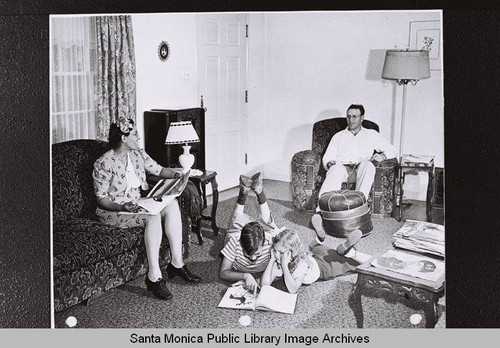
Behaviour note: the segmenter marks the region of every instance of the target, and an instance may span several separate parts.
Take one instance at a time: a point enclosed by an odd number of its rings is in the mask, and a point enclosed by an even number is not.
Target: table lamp
[[[191,122],[192,121],[182,121],[180,122],[172,122],[169,127],[165,142],[166,145],[179,144],[186,144],[182,146],[184,151],[179,157],[179,162],[183,169],[183,172],[186,172],[191,169],[191,168],[194,163],[194,155],[189,152],[191,146],[187,143],[192,143],[199,142],[200,140]]]
[[[403,94],[402,111],[401,128],[399,154],[401,157],[402,155],[404,140],[405,113],[406,101],[406,93],[407,85],[410,81],[414,86],[421,79],[430,77],[429,51],[424,50],[388,50],[387,49],[381,78],[395,80],[399,85],[403,85]]]

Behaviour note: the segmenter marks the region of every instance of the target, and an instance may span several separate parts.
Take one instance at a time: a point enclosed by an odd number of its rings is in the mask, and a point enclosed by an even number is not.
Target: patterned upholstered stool
[[[338,190],[325,193],[319,198],[319,207],[321,211],[321,215],[323,220],[323,225],[326,233],[334,237],[345,238],[351,232],[357,229],[361,230],[364,236],[370,233],[373,229],[371,218],[370,209],[363,193],[359,191],[345,190]]]

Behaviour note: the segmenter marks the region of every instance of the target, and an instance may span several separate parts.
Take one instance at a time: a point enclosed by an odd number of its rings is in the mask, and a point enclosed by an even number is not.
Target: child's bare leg
[[[352,259],[356,261],[361,264],[365,263],[366,262],[373,257],[373,256],[359,251],[353,248],[347,252],[344,256]]]
[[[234,212],[233,216],[234,216],[238,215],[243,214],[244,210],[244,205],[238,204],[238,202],[235,206]]]
[[[260,204],[260,211],[262,220],[266,222],[266,223],[270,223],[271,221],[271,215],[269,206],[267,202]]]

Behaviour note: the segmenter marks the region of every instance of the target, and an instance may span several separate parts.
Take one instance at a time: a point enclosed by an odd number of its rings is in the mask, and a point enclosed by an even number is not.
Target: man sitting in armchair
[[[388,159],[396,157],[396,153],[392,144],[376,131],[362,127],[365,111],[363,105],[353,104],[347,110],[347,121],[348,127],[344,130],[337,133],[333,136],[327,148],[322,160],[324,168],[328,172],[319,192],[319,197],[326,192],[341,189],[342,182],[346,181],[350,175],[355,175],[356,179],[356,190],[362,192],[368,198],[375,176],[375,167],[371,161],[375,161],[379,162]]]
[[[356,191],[361,191],[364,195],[366,200],[368,199],[375,177],[376,169],[374,165],[371,161],[379,162],[396,157],[394,146],[375,130],[362,127],[365,111],[363,105],[357,104],[351,104],[347,110],[347,128],[335,134],[330,141],[322,159],[323,166],[327,172],[325,179],[319,191],[318,197],[327,192],[340,190],[343,182],[347,181],[349,177],[355,177],[356,183]],[[316,230],[321,226],[322,222],[319,205],[312,219],[312,223]],[[318,242],[323,242],[325,238],[324,233],[318,234]]]

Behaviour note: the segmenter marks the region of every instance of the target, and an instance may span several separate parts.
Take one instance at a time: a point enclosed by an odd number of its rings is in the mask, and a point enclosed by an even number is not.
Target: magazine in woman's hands
[[[227,289],[227,290],[219,304],[218,307],[225,308],[251,310],[259,310],[270,311],[293,314],[295,309],[297,294],[291,294],[275,288],[269,285],[266,285],[261,288],[258,294],[255,294],[245,289],[241,283],[237,282]]]
[[[183,192],[189,180],[190,171],[186,171],[181,178],[165,179],[161,179],[151,190],[146,197],[140,198],[137,202],[138,206],[140,207],[138,211],[132,214],[144,214],[155,215],[159,213],[177,197]]]

